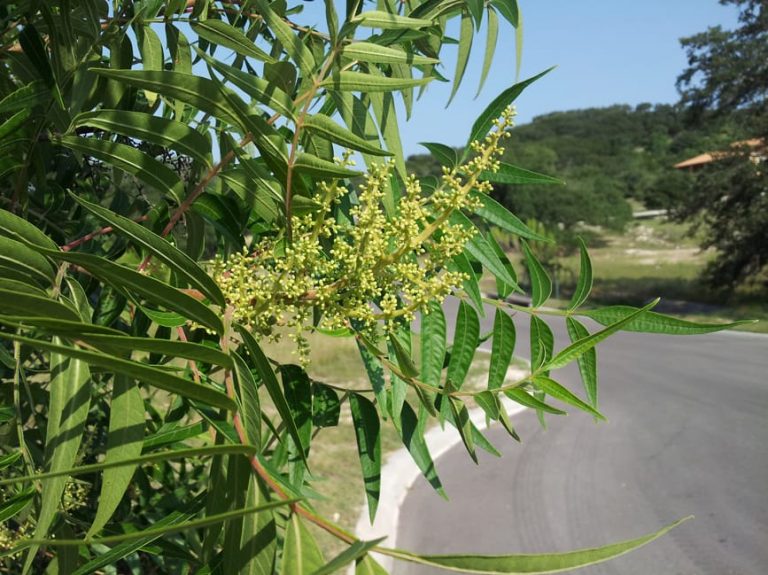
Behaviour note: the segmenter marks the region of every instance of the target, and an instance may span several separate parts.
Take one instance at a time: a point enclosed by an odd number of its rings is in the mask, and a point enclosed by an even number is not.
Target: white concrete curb
[[[360,539],[365,540],[387,537],[383,544],[388,547],[396,547],[396,541],[400,509],[411,487],[422,474],[404,447],[389,456],[381,472],[381,487],[379,503],[375,523],[370,525],[367,503],[363,508],[356,524],[355,533]],[[444,430],[437,426],[425,432],[425,439],[434,461],[461,441],[458,431],[449,426]],[[486,416],[482,409],[476,408],[469,411],[472,422],[481,430],[486,428]],[[523,412],[526,408],[503,397],[502,404],[510,416]],[[394,561],[388,556],[375,554],[377,561],[390,573]],[[354,567],[349,572],[354,573]]]

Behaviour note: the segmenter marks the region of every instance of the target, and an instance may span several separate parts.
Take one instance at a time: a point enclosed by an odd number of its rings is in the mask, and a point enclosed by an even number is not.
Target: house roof
[[[704,153],[675,164],[673,168],[680,169],[703,165],[724,158],[734,153],[727,151],[713,151]],[[735,148],[744,147],[757,148],[765,145],[764,139],[756,138],[754,139],[744,140],[732,143],[730,147]]]

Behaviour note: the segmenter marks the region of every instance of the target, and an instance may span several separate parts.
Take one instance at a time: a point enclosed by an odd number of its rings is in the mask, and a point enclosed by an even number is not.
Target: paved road
[[[492,553],[566,551],[636,537],[691,513],[697,517],[651,545],[616,560],[579,571],[587,575],[763,575],[768,573],[768,337],[734,334],[713,334],[701,336],[655,336],[620,333],[599,346],[601,409],[610,421],[597,425],[589,415],[573,412],[567,417],[549,417],[546,431],[539,426],[534,413],[528,411],[514,418],[524,444],[515,444],[498,428],[489,429],[489,438],[503,452],[503,458],[483,457],[476,468],[459,444],[438,460],[437,467],[452,502],[446,504],[420,479],[407,497],[401,511],[397,547],[429,553],[485,552]],[[395,575],[446,573],[397,562]],[[577,372],[566,367],[560,380],[576,390],[579,385]],[[518,353],[527,354],[527,328],[518,325]],[[556,337],[566,341],[562,326],[556,326]]]

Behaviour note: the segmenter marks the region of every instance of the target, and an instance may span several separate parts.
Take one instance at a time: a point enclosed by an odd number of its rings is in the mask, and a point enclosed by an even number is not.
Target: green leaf
[[[426,147],[429,151],[437,160],[442,165],[451,168],[455,167],[459,161],[458,154],[455,148],[440,143],[420,142],[420,145]]]
[[[10,238],[25,244],[53,250],[57,250],[58,246],[37,227],[28,221],[10,212],[0,209],[0,235]]]
[[[231,369],[233,365],[231,357],[217,349],[206,345],[191,342],[144,337],[133,337],[122,335],[117,335],[90,333],[76,334],[77,339],[90,344],[108,353],[114,350],[129,351],[145,351],[174,358],[178,357],[200,362],[218,365]],[[70,337],[76,335],[70,332]]]
[[[284,396],[290,410],[298,432],[298,445],[292,437],[289,443],[289,454],[291,459],[295,459],[297,454],[305,468],[307,464],[305,456],[309,453],[312,434],[312,397],[310,380],[305,371],[300,366],[288,364],[279,366],[283,387]],[[296,475],[292,475],[292,482],[297,485],[301,485],[301,480],[295,480],[303,475],[303,470],[302,466],[294,465],[294,471]]]
[[[312,53],[302,40],[276,12],[272,10],[267,0],[255,0],[258,11],[263,17],[266,23],[282,46],[285,51],[296,64],[299,68],[305,77],[310,78],[315,71],[315,62]]]
[[[414,29],[418,29],[432,26],[432,21],[428,20],[403,16],[388,12],[377,10],[371,10],[359,14],[351,19],[352,23],[365,27],[389,30]]]
[[[342,54],[347,57],[355,60],[373,63],[392,64],[426,65],[439,63],[439,59],[418,55],[401,49],[381,45],[370,42],[356,41],[344,46]]]
[[[257,450],[252,446],[238,444],[234,445],[229,445],[216,445],[198,448],[171,450],[152,453],[130,459],[84,465],[64,470],[10,478],[0,478],[0,486],[31,481],[40,481],[57,477],[86,475],[108,469],[135,465],[152,464],[163,461],[176,459],[193,458],[220,455],[235,455],[256,456]]]
[[[254,211],[267,223],[272,223],[279,215],[278,203],[282,199],[268,180],[253,178],[247,169],[237,167],[221,172],[218,177],[244,201],[252,203]]]
[[[224,78],[233,84],[255,100],[270,107],[276,112],[290,119],[294,119],[294,103],[288,94],[275,84],[257,76],[250,74],[221,62],[200,51],[198,53],[205,59],[207,63],[224,76]]]
[[[356,338],[356,343],[367,374],[378,403],[384,408],[387,404],[387,397],[385,391],[385,385],[384,369],[376,355],[365,345],[362,336]]]
[[[298,515],[294,513],[290,518],[287,525],[283,550],[282,566],[281,573],[301,574],[311,573],[322,568],[325,562],[317,542]]]
[[[242,326],[236,325],[236,329],[242,338],[252,362],[273,403],[296,446],[300,447],[300,456],[306,463],[306,454],[303,450],[303,445],[293,413],[288,404],[274,372],[267,357],[253,336]]]
[[[552,283],[550,278],[539,261],[530,249],[526,242],[522,241],[522,246],[525,256],[531,284],[531,297],[532,295],[531,307],[536,308],[540,307],[549,299],[552,289]]]
[[[186,279],[190,285],[198,289],[215,303],[223,307],[225,303],[224,297],[217,283],[194,260],[158,235],[137,223],[96,204],[91,203],[74,195],[71,196],[82,206],[127,236],[135,243],[141,246],[167,265],[175,272]]]
[[[450,105],[460,85],[464,75],[471,50],[474,34],[472,17],[469,11],[463,11],[461,17],[459,41],[458,53],[452,89],[446,106]]]
[[[82,361],[94,366],[98,366],[117,374],[121,374],[144,382],[164,390],[213,406],[234,411],[237,407],[235,402],[218,390],[199,384],[194,383],[165,371],[148,365],[119,358],[100,353],[58,345],[41,340],[33,339],[12,334],[0,333],[0,339],[16,341],[36,348],[67,356],[73,359]]]
[[[318,382],[312,382],[312,423],[315,428],[330,427],[335,427],[339,423],[341,403],[335,390],[329,386]]]
[[[534,315],[530,319],[530,326],[529,330],[530,342],[531,366],[533,370],[537,370],[544,364],[552,358],[554,345],[554,336],[552,330],[545,321]]]
[[[496,575],[507,574],[511,575],[553,573],[596,564],[625,554],[657,539],[691,517],[688,517],[671,524],[654,533],[641,537],[597,548],[584,549],[562,553],[540,554],[500,555],[479,556],[475,555],[417,555],[399,550],[388,554],[396,558],[420,564],[438,567],[454,572]]]
[[[16,289],[10,290],[0,288],[0,314],[7,316],[27,316],[58,319],[79,322],[80,318],[76,311],[60,302],[50,298],[21,292]]]
[[[504,162],[500,162],[497,171],[484,171],[479,174],[478,179],[494,183],[516,185],[564,185],[564,182],[556,178],[521,168]]]
[[[462,442],[471,458],[477,465],[478,461],[474,445],[473,428],[466,405],[460,400],[452,397],[447,397],[450,406],[452,417],[452,422],[459,432]],[[442,398],[445,402],[446,397]]]
[[[295,499],[286,499],[257,506],[235,510],[177,524],[165,525],[161,527],[152,527],[145,530],[93,539],[33,539],[25,541],[15,549],[21,549],[34,545],[78,546],[87,545],[107,545],[151,537],[157,537],[188,530],[197,529],[221,522],[230,521],[249,514],[263,512],[281,506],[286,506],[298,501]]]
[[[309,132],[317,134],[335,143],[345,147],[375,156],[392,156],[391,152],[386,151],[364,139],[356,135],[351,131],[339,125],[329,117],[319,113],[314,115],[307,115],[304,120],[303,125]]]
[[[465,274],[468,278],[463,282],[462,286],[477,310],[484,315],[484,309],[481,292],[480,292],[478,279],[468,258],[465,253],[461,253],[456,256],[452,260],[457,270]]]
[[[596,408],[598,404],[598,387],[597,358],[596,349],[593,348],[583,353],[577,360],[580,373],[587,397],[590,405]],[[589,333],[585,327],[573,317],[566,317],[566,324],[570,340],[574,343],[589,336]]]
[[[488,384],[487,388],[490,390],[497,389],[503,385],[509,365],[511,361],[515,346],[516,336],[516,332],[514,323],[510,316],[503,310],[497,308],[494,319],[492,349],[490,364],[488,375]]]
[[[551,406],[538,399],[524,390],[519,388],[513,388],[504,391],[504,394],[512,400],[524,406],[543,412],[550,413],[556,415],[564,415],[567,413]]]
[[[626,331],[675,335],[691,335],[709,333],[729,329],[741,325],[753,323],[752,319],[720,324],[688,321],[646,310],[642,315],[637,315],[628,323],[621,328]],[[610,306],[598,309],[578,312],[578,315],[585,316],[603,325],[610,325],[635,313],[639,309],[628,306]]]
[[[0,266],[5,267],[9,267],[17,271],[23,276],[25,276],[43,286],[49,286],[53,284],[56,276],[56,270],[49,260],[21,242],[15,240],[4,236],[0,236]]]
[[[369,555],[365,555],[362,559],[358,559],[356,563],[355,575],[387,575],[387,571]]]
[[[139,389],[133,380],[117,373],[113,378],[112,395],[110,406],[110,416],[106,455],[104,461],[108,463],[117,461],[134,459],[141,455],[145,424],[145,413],[143,400]],[[136,465],[105,469],[103,476],[97,510],[92,524],[88,531],[87,537],[97,534],[109,520],[118,506],[132,479]]]
[[[91,377],[89,368],[86,362],[71,356],[64,346],[56,345],[53,347],[62,349],[62,353],[57,353],[60,349],[51,349],[50,366],[50,396],[48,404],[48,423],[46,432],[45,447],[46,471],[55,473],[70,469],[75,463],[80,445],[91,400]],[[43,480],[40,511],[36,518],[36,524],[33,539],[41,539],[46,538],[61,504],[61,500],[68,478],[64,475]],[[38,547],[35,547],[28,553],[24,567],[25,573],[31,566]]]
[[[217,83],[209,79],[179,72],[167,71],[120,70],[92,68],[91,72],[116,81],[126,83],[142,89],[158,93],[170,98],[174,98],[237,126],[241,125],[238,119],[229,106]]]
[[[377,509],[380,495],[381,475],[381,445],[380,422],[376,408],[369,400],[360,394],[353,393],[349,394],[349,403],[352,416],[366,497],[370,522],[373,524]]]
[[[417,417],[409,403],[405,402],[401,410],[399,426],[396,426],[403,442],[408,451],[425,478],[437,493],[447,499],[446,495],[436,471],[433,461],[424,438],[423,431],[419,425]]]
[[[357,540],[328,563],[316,571],[311,575],[330,575],[335,572],[366,554],[370,550],[387,538],[383,537],[378,539],[367,541]]]
[[[376,92],[389,92],[424,85],[432,81],[432,77],[410,79],[406,78],[398,78],[351,71],[343,71],[334,74],[332,77],[327,78],[320,83],[320,87],[338,91],[371,93]]]
[[[9,94],[0,101],[0,114],[5,114],[19,110],[29,109],[49,103],[52,95],[49,90],[42,81],[36,80],[19,88]]]
[[[248,366],[240,355],[232,351],[232,358],[234,363],[237,385],[238,395],[241,406],[239,410],[243,428],[249,443],[257,447],[261,447],[261,409],[256,382]]]
[[[439,303],[433,301],[428,304],[426,310],[421,312],[421,333],[420,337],[421,347],[420,353],[421,361],[420,379],[424,383],[436,388],[440,387],[446,350],[446,322],[442,307]]]
[[[118,110],[102,109],[79,114],[73,121],[73,127],[80,127],[87,126],[108,132],[113,132],[175,150],[179,153],[190,157],[207,166],[211,166],[210,147],[207,139],[202,134],[183,123],[141,112]]]
[[[472,129],[464,155],[466,157],[470,150],[469,143],[482,140],[491,129],[494,120],[500,117],[502,113],[524,90],[528,86],[552,70],[554,68],[549,68],[543,72],[522,82],[517,83],[505,90],[490,103],[478,117],[474,123]]]
[[[512,277],[504,263],[499,258],[494,248],[476,228],[469,218],[459,211],[454,211],[450,217],[451,224],[460,225],[466,229],[475,229],[475,233],[465,246],[465,250],[481,263],[489,271],[497,278],[517,291],[523,292],[513,277]]]
[[[418,377],[419,373],[410,355],[410,352],[403,344],[395,334],[390,334],[388,341],[391,345],[394,351],[399,366],[403,374],[407,377],[413,378]]]
[[[150,156],[129,145],[93,138],[82,138],[78,136],[65,136],[58,137],[57,143],[63,146],[107,163],[137,178],[161,192],[169,194],[177,203],[181,203],[181,199],[184,194],[184,183],[175,172]]]
[[[97,277],[119,290],[129,290],[143,296],[148,300],[158,304],[183,315],[187,318],[219,332],[223,330],[221,319],[211,308],[183,292],[165,283],[150,276],[144,275],[129,268],[94,255],[82,253],[68,252],[52,252],[46,250],[44,253],[55,259],[61,260],[76,264],[84,268]]]
[[[447,370],[447,379],[456,390],[461,389],[479,343],[479,318],[474,308],[462,300],[459,305],[456,321],[452,350]]]
[[[121,559],[150,544],[163,535],[160,533],[156,533],[131,541],[122,543],[95,557],[72,573],[72,575],[90,575],[103,567],[112,566]],[[162,528],[168,526],[181,524],[191,519],[202,509],[203,497],[207,494],[203,493],[194,500],[181,511],[173,511],[153,524],[154,528]]]
[[[568,307],[569,310],[574,310],[581,306],[587,299],[591,291],[593,282],[592,269],[592,264],[586,246],[581,238],[579,238],[580,258],[580,269],[578,282]]]
[[[535,375],[532,379],[535,386],[545,393],[563,402],[578,408],[591,414],[602,421],[606,418],[594,408],[580,399],[566,388],[560,384],[548,377],[539,375]]]
[[[642,308],[636,309],[631,313],[612,323],[602,330],[581,339],[568,346],[562,350],[547,364],[546,369],[550,370],[554,369],[558,369],[563,367],[614,333],[625,328],[634,320],[651,309],[658,303],[659,299],[657,298]]]
[[[177,422],[168,423],[164,425],[154,433],[143,439],[141,449],[144,453],[155,450],[162,447],[172,446],[178,448],[185,441],[193,438],[198,437],[207,431],[208,427],[205,422],[201,421],[191,425],[180,426]]]
[[[311,154],[299,152],[296,156],[294,166],[294,170],[299,173],[306,174],[314,178],[324,179],[349,178],[359,176],[360,172],[348,169],[333,162],[321,159]]]
[[[37,493],[37,490],[33,488],[29,488],[5,500],[0,506],[0,522],[5,522],[12,518],[29,506]]]
[[[488,232],[486,236],[487,241],[493,249],[497,257],[512,278],[517,280],[517,276],[514,268],[507,255],[496,239],[493,233]],[[498,295],[496,296],[500,299],[505,299],[514,291],[514,287],[505,283],[498,278],[495,278]]]
[[[219,45],[230,49],[243,56],[251,57],[264,62],[275,62],[275,59],[259,48],[240,30],[220,20],[214,19],[207,19],[191,23],[192,29],[201,37],[213,44]]]
[[[20,451],[14,451],[0,457],[0,471],[12,465],[22,457],[22,452]],[[3,406],[0,410],[2,413],[0,420],[3,424],[15,417],[15,411],[13,407]],[[14,368],[13,365],[8,367]]]
[[[480,94],[484,85],[494,57],[498,36],[498,17],[495,10],[489,5],[487,10],[488,18],[486,44],[484,59],[481,71],[481,75],[476,96]]]

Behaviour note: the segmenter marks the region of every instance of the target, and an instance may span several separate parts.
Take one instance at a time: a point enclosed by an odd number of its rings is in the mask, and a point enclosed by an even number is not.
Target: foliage
[[[501,396],[548,413],[564,413],[550,404],[553,399],[598,416],[594,346],[620,329],[668,333],[696,333],[725,328],[685,323],[637,307],[582,311],[593,281],[585,250],[575,297],[567,311],[547,310],[552,281],[532,250],[526,248],[532,308],[481,299],[477,274],[487,270],[509,291],[519,290],[514,269],[486,231],[488,222],[530,240],[542,239],[486,194],[489,181],[511,181],[523,172],[499,160],[499,141],[509,135],[512,101],[530,81],[511,86],[479,115],[464,153],[446,156],[441,180],[409,178],[399,144],[397,97],[408,110],[416,92],[435,79],[449,21],[462,19],[459,53],[467,53],[477,24],[498,14],[513,27],[519,27],[517,4],[511,0],[484,3],[432,0],[411,7],[385,2],[370,10],[351,0],[340,17],[333,2],[325,2],[326,30],[301,23],[301,7],[272,2],[62,0],[2,5],[0,168],[0,326],[2,374],[2,560],[5,571],[90,573],[108,566],[145,573],[330,573],[355,562],[359,573],[381,573],[369,550],[407,561],[478,573],[547,572],[596,563],[644,544],[666,531],[598,549],[542,556],[421,556],[358,539],[313,509],[316,486],[306,456],[343,409],[351,412],[371,517],[379,498],[382,420],[393,425],[431,485],[443,491],[423,436],[432,419],[454,426],[473,458],[476,446],[494,450],[466,414],[474,401],[515,434],[500,405]],[[265,338],[277,338],[286,324],[292,326],[299,353],[307,331],[355,339],[371,379],[364,391],[316,381],[301,365],[275,363],[261,349]],[[518,382],[504,378],[513,353],[511,309],[535,315],[532,373]],[[475,349],[490,337],[493,349],[488,390],[462,390]],[[578,361],[589,398],[586,402],[556,381],[560,368]],[[566,315],[573,341],[557,351],[543,315]],[[347,545],[337,557],[325,558],[314,537],[320,528]],[[440,304],[449,293],[460,300],[458,319],[450,332]],[[488,304],[496,307],[495,333],[481,337],[478,323]],[[352,171],[349,161],[340,149],[358,150],[367,169]],[[590,334],[577,318],[584,314],[606,327]],[[420,362],[411,353],[415,337],[420,341]]]
[[[742,127],[748,138],[763,139],[763,148],[753,149],[746,146],[733,148],[727,145],[714,150],[727,152],[721,160],[700,171],[690,194],[682,198],[678,213],[679,217],[704,223],[704,245],[715,247],[719,254],[707,272],[710,285],[729,288],[745,282],[757,280],[766,285],[765,270],[768,260],[768,218],[766,210],[766,189],[768,178],[763,167],[765,156],[765,142],[768,135],[768,13],[765,2],[757,0],[720,0],[724,4],[733,4],[740,8],[739,27],[734,30],[727,30],[717,27],[681,40],[688,57],[688,67],[678,79],[682,103],[687,109],[694,124],[706,124],[719,117],[727,117]]]

